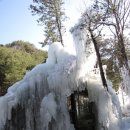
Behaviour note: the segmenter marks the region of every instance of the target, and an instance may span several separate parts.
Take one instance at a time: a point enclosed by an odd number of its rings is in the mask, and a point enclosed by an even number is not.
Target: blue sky
[[[37,25],[36,19],[37,19],[36,17],[31,15],[31,10],[29,10],[29,6],[31,2],[32,4],[32,0],[0,0],[0,44],[10,43],[11,42],[17,40],[21,40],[28,41],[32,43],[37,43],[38,41],[42,41],[44,37],[43,36],[43,29],[42,27]]]
[[[36,21],[37,17],[31,15],[31,10],[29,10],[29,6],[32,2],[34,0],[0,0],[0,44],[3,44],[10,43],[13,41],[17,40],[21,40],[28,41],[35,44],[38,48],[38,46],[41,46],[37,43],[44,40],[43,31],[43,27],[39,26],[38,25]],[[70,17],[66,23],[66,25],[68,28],[72,26],[73,26],[74,23],[76,23],[77,19],[80,15],[81,14],[80,10],[81,8],[81,4],[80,4],[82,0],[65,0],[66,2],[66,12],[68,16],[69,17]]]

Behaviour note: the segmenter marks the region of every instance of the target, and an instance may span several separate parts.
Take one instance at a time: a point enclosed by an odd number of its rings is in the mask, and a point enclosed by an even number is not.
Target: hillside
[[[34,45],[28,42],[20,41],[16,41],[9,44],[7,44],[4,46],[1,45],[0,48],[0,95],[2,95],[6,92],[7,88],[17,81],[22,79],[26,72],[30,70],[35,66],[40,63],[45,62],[45,61],[47,57],[47,52],[40,50],[34,47]]]

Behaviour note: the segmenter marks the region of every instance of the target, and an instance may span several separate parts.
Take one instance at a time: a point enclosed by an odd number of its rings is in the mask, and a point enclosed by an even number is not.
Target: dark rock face
[[[38,92],[37,84],[35,84],[35,89],[33,94],[31,96],[31,92],[28,97],[28,98],[23,101],[22,99],[21,102],[14,107],[12,108],[11,115],[11,119],[9,120],[7,119],[6,123],[3,129],[1,130],[41,130],[41,126],[40,113],[40,104],[42,100],[42,98],[48,93],[48,89],[45,93],[45,91],[40,91],[41,93]],[[23,93],[22,97],[24,97],[29,92],[26,89],[26,94],[24,95]],[[44,96],[39,96],[39,95],[43,95]]]
[[[11,120],[7,120],[7,122],[5,126],[5,130],[24,130],[26,127],[26,120],[25,113],[25,109],[23,108],[19,105],[17,107],[12,109],[12,113]]]

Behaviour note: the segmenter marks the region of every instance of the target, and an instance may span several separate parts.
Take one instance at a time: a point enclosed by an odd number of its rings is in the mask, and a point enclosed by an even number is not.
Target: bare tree
[[[116,57],[117,63],[120,69],[120,73],[123,78],[122,72],[121,72],[122,70],[129,73],[126,74],[126,76],[130,77],[130,70],[129,68],[127,54],[126,54],[124,34],[125,30],[129,27],[129,18],[128,20],[130,13],[130,1],[128,0],[95,0],[94,4],[89,8],[87,8],[86,12],[82,15],[83,23],[85,23],[87,27],[91,37],[94,44],[98,59],[98,62],[100,62],[100,55],[98,55],[99,49],[97,45],[97,41],[96,38],[100,36],[102,33],[104,28],[107,27],[108,27],[113,36],[115,47]],[[125,85],[125,80],[126,79],[123,79],[124,81],[123,81]],[[101,69],[102,67],[100,68],[100,72],[102,71]],[[100,64],[99,67],[101,66]],[[128,88],[128,83],[127,86]],[[103,78],[102,79],[103,81]]]
[[[94,46],[96,53],[99,66],[100,73],[102,81],[104,88],[106,88],[108,91],[108,88],[104,72],[102,63],[101,56],[99,50],[97,38],[99,38],[101,34],[102,26],[102,25],[97,24],[99,20],[98,19],[99,15],[95,14],[95,12],[93,12],[93,9],[88,9],[82,16],[82,22],[80,22],[84,24],[81,26],[87,26],[87,29],[90,34],[90,38],[91,38],[94,45]],[[101,29],[98,29],[99,28]]]
[[[130,70],[128,62],[127,53],[126,55],[125,40],[125,35],[124,35],[127,28],[129,28],[129,24],[130,8],[130,1],[128,0],[101,0],[103,1],[96,0],[96,2],[95,7],[101,9],[101,7],[104,11],[104,13],[100,19],[99,23],[97,24],[102,25],[104,25],[108,27],[112,33],[115,40],[115,44],[116,58],[117,62],[116,62],[118,66],[120,71],[120,75],[122,79],[121,84],[122,82],[122,87],[123,91],[124,91],[130,95],[130,90],[129,86],[130,82]]]
[[[129,27],[128,20],[129,20],[128,18],[130,14],[130,1],[128,0],[105,0],[99,1],[101,0],[96,0],[95,7],[96,9],[97,7],[99,11],[100,10],[102,9],[104,13],[103,14],[100,18],[100,21],[96,24],[108,26],[114,37],[116,42],[115,41],[116,45],[117,53],[118,53],[117,57],[119,64],[120,69],[121,67],[125,66],[129,72],[129,76],[130,74],[130,70],[128,64],[128,60],[125,47],[124,33],[126,29],[127,28]]]

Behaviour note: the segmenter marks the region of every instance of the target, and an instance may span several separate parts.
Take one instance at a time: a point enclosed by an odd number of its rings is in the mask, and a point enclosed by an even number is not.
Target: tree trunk
[[[56,16],[56,21],[59,34],[60,38],[60,43],[61,41],[62,46],[64,46],[63,41],[61,30],[61,26],[58,19],[58,16]]]
[[[104,88],[106,88],[108,92],[108,89],[108,88],[106,80],[103,69],[102,65],[101,56],[99,52],[99,50],[96,39],[95,39],[92,31],[89,27],[89,31],[94,45],[97,57],[99,66],[100,73],[102,81]]]
[[[117,54],[119,62],[119,66],[122,67],[123,67],[123,64],[125,66],[129,73],[129,77],[130,75],[130,68],[129,70],[128,60],[125,48],[124,43],[123,37],[120,33],[118,39],[118,49],[120,54]]]

